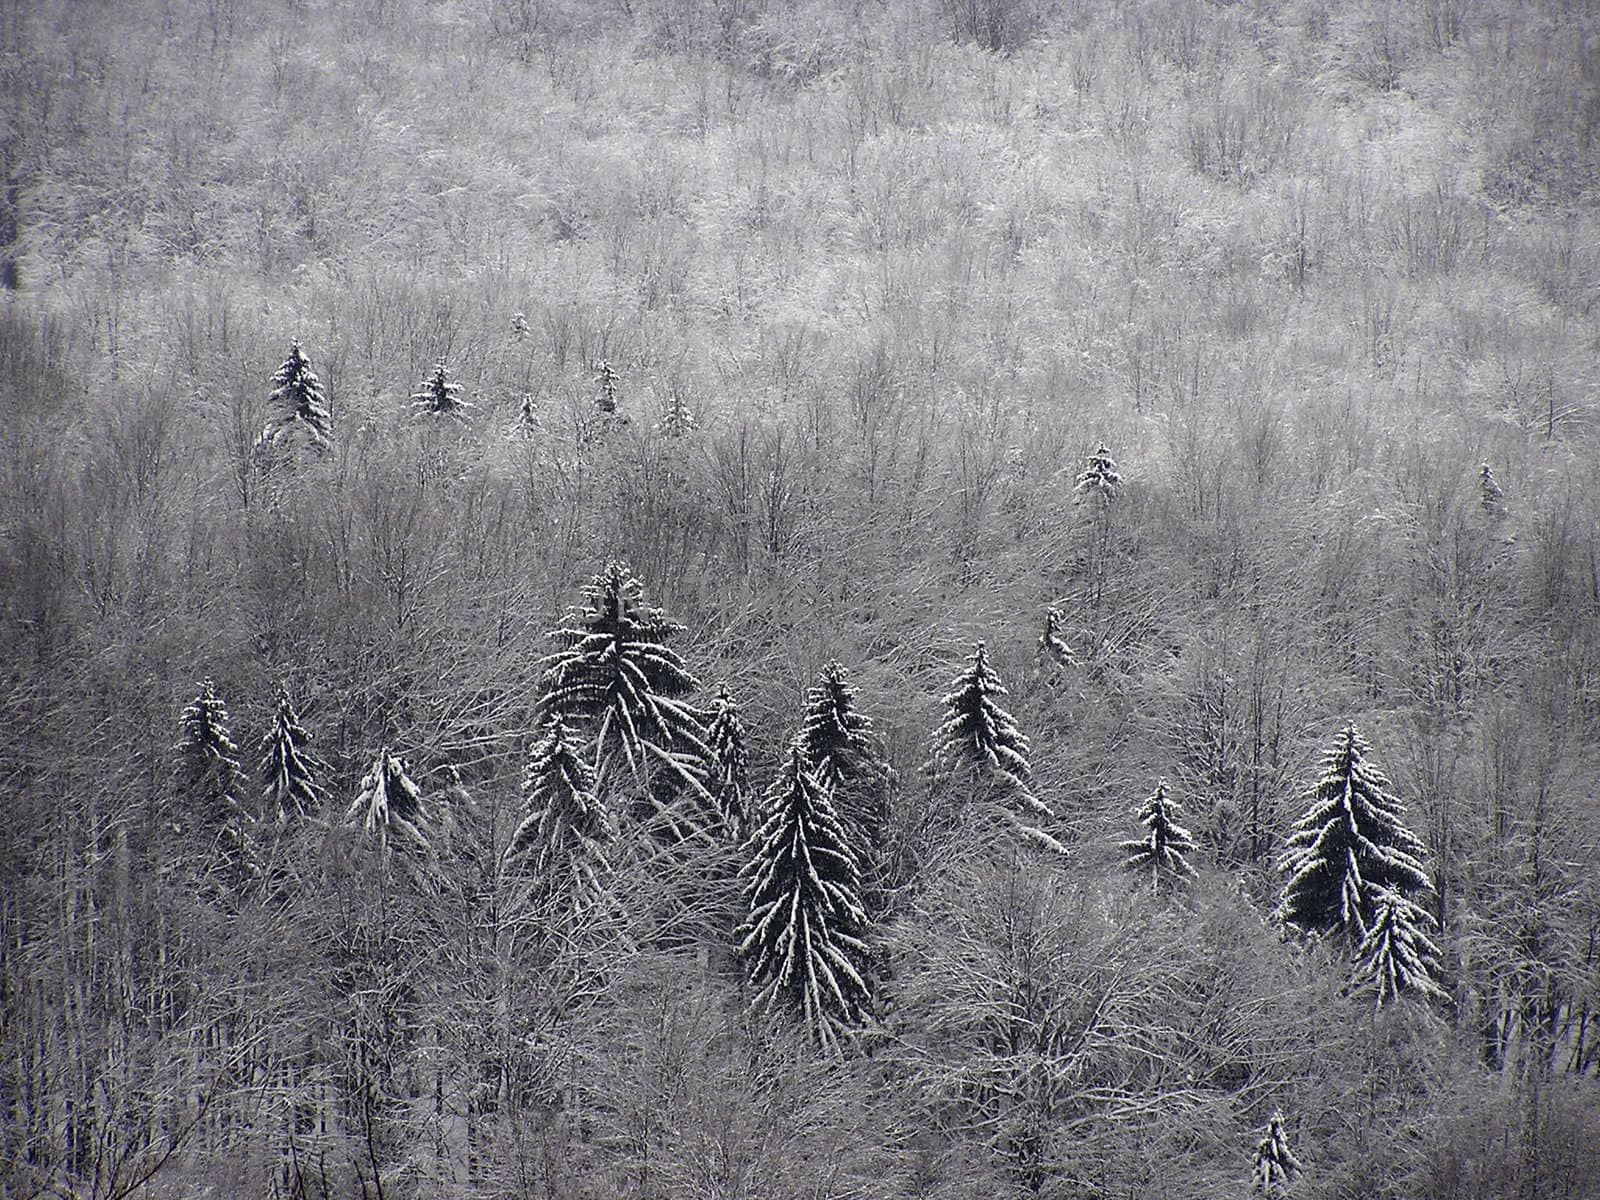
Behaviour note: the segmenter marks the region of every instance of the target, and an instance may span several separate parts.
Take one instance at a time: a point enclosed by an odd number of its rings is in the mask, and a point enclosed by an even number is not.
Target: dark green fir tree
[[[711,752],[708,786],[714,797],[724,832],[732,836],[742,834],[748,815],[749,779],[744,727],[737,704],[724,682],[719,685],[705,739]]]
[[[1264,1135],[1256,1147],[1253,1174],[1253,1191],[1271,1200],[1286,1195],[1292,1181],[1303,1172],[1303,1167],[1290,1148],[1282,1114],[1275,1112],[1271,1117]]]
[[[311,737],[300,723],[286,687],[280,687],[274,719],[262,742],[261,776],[265,779],[264,814],[275,817],[281,823],[317,814],[322,804],[321,790],[315,779],[315,765],[307,746]]]
[[[258,448],[290,449],[297,444],[307,444],[319,453],[331,450],[333,435],[332,419],[322,385],[297,340],[291,344],[288,357],[272,378],[269,399],[272,411],[257,443]]]
[[[1177,821],[1183,809],[1169,794],[1167,781],[1161,778],[1156,789],[1139,808],[1137,816],[1147,831],[1143,839],[1121,842],[1120,848],[1124,855],[1124,868],[1131,872],[1142,872],[1149,876],[1153,890],[1160,890],[1182,879],[1192,877],[1195,873],[1186,856],[1195,849],[1191,832]]]
[[[368,773],[362,778],[358,795],[347,810],[346,822],[376,841],[385,861],[396,847],[413,854],[427,854],[431,849],[431,821],[420,789],[410,776],[404,761],[385,746],[380,749]]]
[[[826,663],[817,684],[807,691],[800,739],[817,779],[827,788],[854,842],[867,854],[882,843],[887,815],[887,767],[870,719],[858,709],[857,689],[849,683],[847,671],[838,661]]]
[[[256,821],[241,801],[246,785],[239,765],[238,750],[228,731],[228,709],[216,693],[213,680],[205,679],[197,696],[184,707],[179,718],[180,737],[175,747],[178,804],[174,826],[186,845],[186,857],[191,854],[203,862],[203,872],[220,871],[231,885],[238,885],[260,873],[254,837]]]
[[[560,715],[551,715],[545,723],[543,736],[532,750],[523,779],[524,817],[513,834],[506,855],[509,865],[524,867],[545,894],[561,894],[582,908],[605,893],[609,845],[616,838],[612,822],[595,790],[595,771],[582,757],[576,740]]]

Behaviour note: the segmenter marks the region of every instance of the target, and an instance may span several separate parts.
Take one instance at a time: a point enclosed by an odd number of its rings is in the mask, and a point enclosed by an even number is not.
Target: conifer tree
[[[976,643],[971,665],[955,679],[952,691],[943,698],[948,718],[936,732],[932,766],[936,776],[965,771],[994,782],[1032,818],[1052,819],[1054,813],[1032,791],[1027,739],[1008,712],[994,698],[1008,694],[999,677],[989,665],[985,643]],[[1065,853],[1065,848],[1042,828],[1025,821],[1015,811],[1009,813],[1013,827],[1026,839],[1058,853]]]
[[[783,768],[763,801],[760,824],[747,843],[748,858],[741,871],[748,914],[738,931],[739,951],[758,990],[755,1004],[765,1008],[780,1000],[798,1008],[811,1032],[823,1046],[837,1050],[842,1032],[859,1022],[870,991],[862,966],[869,950],[862,938],[867,918],[860,897],[860,865],[826,790],[811,770],[798,738],[791,745]]]
[[[699,684],[667,640],[684,629],[644,603],[643,587],[623,564],[613,561],[583,589],[584,605],[569,610],[564,625],[548,634],[562,649],[543,660],[545,693],[540,707],[584,729],[592,738],[598,783],[602,787],[624,771],[636,781],[647,781],[654,764],[710,800],[702,781],[704,766],[712,760],[697,713],[685,699]]]
[[[1047,657],[1064,666],[1074,666],[1077,662],[1076,658],[1061,632],[1063,617],[1059,610],[1050,606],[1046,611],[1045,627],[1038,641],[1038,654],[1042,657]]]
[[[842,819],[863,850],[878,845],[883,837],[886,767],[872,731],[872,722],[856,705],[857,689],[849,683],[847,670],[835,660],[825,664],[818,684],[807,691],[800,742],[818,780],[827,788]]]
[[[276,712],[271,726],[262,740],[261,774],[267,781],[264,798],[264,814],[274,814],[280,823],[299,817],[315,815],[321,805],[321,790],[315,780],[312,758],[306,748],[310,736],[300,724],[286,687],[280,687]]]
[[[1503,511],[1503,490],[1499,484],[1489,463],[1485,461],[1481,464],[1480,481],[1480,499],[1483,509],[1491,515],[1500,515]]]
[[[659,429],[668,436],[675,438],[683,436],[697,429],[699,424],[680,388],[673,386],[662,409]]]
[[[237,750],[228,730],[228,714],[225,704],[216,694],[213,680],[205,679],[198,694],[181,712],[179,720],[180,737],[175,749],[177,757],[177,786],[181,809],[176,827],[196,849],[235,876],[236,882],[259,872],[253,843],[255,819],[243,806],[244,779],[240,769]]]
[[[736,834],[743,829],[747,816],[748,774],[748,758],[744,743],[744,729],[738,708],[725,683],[720,682],[705,740],[711,749],[711,768],[709,785],[726,832]]]
[[[1152,887],[1158,890],[1164,884],[1180,878],[1192,877],[1195,873],[1186,856],[1195,847],[1190,831],[1176,822],[1183,808],[1168,795],[1168,781],[1164,777],[1136,813],[1148,831],[1144,838],[1121,843],[1120,848],[1125,855],[1124,868],[1129,871],[1147,871],[1151,877]]]
[[[524,863],[543,887],[554,890],[566,890],[580,904],[604,892],[608,845],[615,837],[610,818],[595,791],[595,771],[583,759],[568,727],[559,715],[552,715],[545,723],[544,735],[532,750],[523,779],[524,818],[514,832],[505,855],[509,863]]]
[[[1258,1144],[1255,1155],[1252,1189],[1270,1199],[1283,1195],[1295,1176],[1303,1172],[1303,1166],[1290,1150],[1282,1114],[1275,1112],[1270,1119],[1265,1135]]]
[[[517,311],[512,314],[510,325],[513,340],[520,342],[528,337],[531,331],[525,312]]]
[[[1432,917],[1422,908],[1392,890],[1378,889],[1375,915],[1366,937],[1357,949],[1352,986],[1372,988],[1376,1008],[1398,999],[1402,991],[1411,991],[1427,999],[1446,999],[1436,982],[1439,950],[1424,931],[1433,925]]]
[[[469,413],[475,406],[464,401],[460,395],[460,387],[449,379],[448,367],[440,361],[423,383],[421,390],[411,396],[411,407],[416,416],[428,418],[446,418],[462,421],[467,420]]]
[[[1403,807],[1383,773],[1368,759],[1370,748],[1355,728],[1349,725],[1340,732],[1324,758],[1324,773],[1311,790],[1308,811],[1294,826],[1278,866],[1289,875],[1281,910],[1285,920],[1310,933],[1340,933],[1352,947],[1362,945],[1373,926],[1385,891],[1405,897],[1428,886],[1421,860],[1426,852],[1422,842],[1402,824]]]
[[[596,364],[596,381],[598,388],[596,399],[596,406],[601,413],[607,416],[612,416],[618,413],[618,390],[619,376],[610,361],[602,358]]]
[[[258,446],[290,446],[297,440],[304,440],[320,453],[331,448],[333,433],[331,417],[322,386],[298,342],[293,341],[288,357],[272,378],[273,389],[268,398],[274,411],[258,440]]]
[[[430,821],[420,788],[410,777],[405,762],[384,745],[378,753],[371,768],[361,781],[360,792],[347,811],[346,823],[361,828],[368,836],[376,838],[385,858],[396,843],[408,850],[426,852],[431,848]]]
[[[1116,499],[1121,490],[1122,478],[1107,446],[1102,442],[1087,461],[1085,468],[1077,477],[1074,490],[1080,502],[1089,501],[1106,506]]]

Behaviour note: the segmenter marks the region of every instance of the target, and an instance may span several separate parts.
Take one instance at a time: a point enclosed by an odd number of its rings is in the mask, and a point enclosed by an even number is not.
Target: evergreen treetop
[[[423,417],[446,418],[465,421],[474,406],[461,399],[459,386],[450,380],[447,366],[441,360],[423,382],[422,388],[411,396],[411,406],[414,413]]]
[[[1088,500],[1107,505],[1116,499],[1121,490],[1122,478],[1107,446],[1102,442],[1088,459],[1085,468],[1077,477],[1074,490],[1079,500]]]
[[[1296,1175],[1302,1173],[1304,1168],[1290,1149],[1282,1115],[1276,1111],[1271,1117],[1264,1137],[1258,1142],[1255,1154],[1253,1177],[1253,1190],[1271,1199],[1282,1194]]]
[[[306,747],[311,737],[300,724],[286,687],[280,687],[274,719],[262,742],[261,772],[267,781],[264,797],[264,813],[275,814],[280,822],[316,814],[321,805],[321,790],[315,780],[312,757]]]
[[[313,370],[298,340],[292,342],[288,357],[272,378],[269,400],[275,410],[262,432],[258,445],[286,445],[298,438],[303,439],[320,452],[330,448],[333,434],[331,417],[321,382]]]
[[[781,999],[795,1006],[820,1044],[837,1050],[842,1032],[859,1022],[870,991],[862,966],[869,950],[862,939],[867,917],[860,898],[860,864],[826,790],[809,767],[802,744],[795,739],[779,775],[764,799],[760,822],[747,843],[748,859],[741,870],[748,914],[736,935],[752,981],[757,985],[756,1006],[766,1007]]]
[[[1062,634],[1063,615],[1054,606],[1046,609],[1045,626],[1038,642],[1037,652],[1042,657],[1047,657],[1064,666],[1076,666],[1077,659]]]
[[[214,680],[205,679],[198,694],[182,709],[179,719],[180,738],[174,748],[177,756],[177,790],[182,807],[177,825],[179,833],[194,833],[208,845],[207,854],[216,856],[223,866],[240,878],[258,873],[252,839],[255,820],[243,805],[244,780],[235,746],[228,729],[229,714],[223,701],[216,695]]]
[[[681,389],[675,386],[670,391],[662,409],[658,428],[669,437],[677,438],[694,431],[700,426]]]
[[[874,734],[872,720],[857,708],[857,689],[849,683],[847,671],[836,659],[825,664],[817,684],[807,691],[800,742],[816,777],[829,790],[836,807],[853,836],[859,835],[864,848],[879,843],[884,832],[883,787],[888,773]]]
[[[748,757],[744,742],[744,726],[736,703],[724,682],[720,681],[705,739],[711,750],[710,786],[725,830],[734,834],[742,829],[747,818],[748,772]]]
[[[377,840],[385,857],[396,842],[409,850],[425,852],[431,849],[430,820],[420,789],[410,776],[403,760],[383,745],[367,774],[362,778],[358,795],[347,810],[346,821]]]
[[[1393,792],[1391,783],[1368,757],[1370,748],[1353,725],[1343,728],[1324,757],[1323,775],[1312,788],[1307,813],[1294,825],[1278,866],[1289,875],[1281,910],[1285,920],[1312,934],[1338,932],[1353,946],[1363,943],[1372,927],[1384,892],[1393,892],[1404,897],[1426,888],[1428,881],[1421,862],[1426,852],[1422,842],[1402,824],[1403,805]]]
[[[1499,515],[1503,510],[1504,493],[1495,476],[1490,464],[1485,460],[1480,467],[1480,501],[1484,510],[1492,515]]]
[[[1432,917],[1419,906],[1391,889],[1379,888],[1375,902],[1375,914],[1365,938],[1356,951],[1352,986],[1371,988],[1376,1008],[1400,998],[1402,992],[1413,992],[1426,999],[1444,1000],[1446,996],[1436,982],[1439,950],[1424,931],[1433,925]]]
[[[596,774],[602,786],[623,768],[635,779],[644,779],[652,762],[665,766],[673,776],[703,792],[700,776],[712,756],[695,710],[685,699],[699,684],[666,640],[684,630],[658,609],[645,605],[642,586],[623,564],[613,561],[583,589],[584,605],[569,610],[563,625],[547,634],[562,648],[544,659],[542,709],[586,729],[594,741]]]
[[[598,389],[596,396],[596,406],[601,413],[609,416],[618,413],[618,392],[619,376],[609,359],[602,358],[595,365],[596,373],[595,377]]]
[[[1195,873],[1186,856],[1195,848],[1191,832],[1176,821],[1183,811],[1181,805],[1169,796],[1167,779],[1162,778],[1156,789],[1139,808],[1137,816],[1148,832],[1144,838],[1120,843],[1120,849],[1125,854],[1124,868],[1129,871],[1143,870],[1150,873],[1153,887],[1159,888],[1163,882],[1178,878],[1192,877]]]
[[[568,727],[558,713],[547,718],[543,736],[532,750],[523,779],[524,817],[513,834],[506,852],[507,861],[526,863],[543,886],[558,890],[570,884],[572,896],[580,902],[603,893],[608,844],[616,837],[611,820],[595,790],[595,770],[584,761]]]

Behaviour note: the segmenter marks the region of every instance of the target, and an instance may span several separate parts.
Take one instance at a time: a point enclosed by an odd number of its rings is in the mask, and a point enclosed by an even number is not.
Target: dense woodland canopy
[[[0,1192],[7,1196],[548,1197],[1575,1197],[1600,1195],[1600,21],[1583,0],[260,0],[0,0]]]

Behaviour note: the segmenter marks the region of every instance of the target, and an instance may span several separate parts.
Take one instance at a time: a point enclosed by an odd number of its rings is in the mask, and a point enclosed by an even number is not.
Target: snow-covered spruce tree
[[[273,411],[258,441],[258,446],[290,447],[297,441],[304,441],[321,453],[331,448],[333,433],[331,417],[322,386],[297,340],[291,343],[288,357],[272,378],[272,392],[268,395]]]
[[[672,438],[681,437],[697,429],[699,423],[680,388],[673,386],[662,408],[661,417],[658,426],[661,432]]]
[[[474,406],[461,399],[460,387],[449,379],[448,369],[445,363],[439,361],[424,381],[420,390],[411,396],[411,406],[414,414],[423,418],[452,419],[465,422]]]
[[[568,612],[564,625],[548,634],[562,649],[544,659],[542,711],[562,717],[592,736],[597,783],[602,789],[624,776],[648,786],[653,776],[663,773],[710,803],[713,799],[704,786],[703,774],[712,757],[696,710],[684,699],[699,686],[677,653],[665,643],[684,628],[666,618],[662,610],[645,605],[642,586],[624,564],[612,561],[584,589],[585,604]]]
[[[758,990],[754,1005],[763,1008],[782,1001],[797,1007],[819,1044],[837,1051],[842,1033],[859,1022],[870,992],[862,966],[869,952],[862,938],[867,918],[860,897],[860,865],[826,790],[809,767],[801,741],[794,740],[776,782],[763,799],[760,822],[746,844],[747,860],[741,869],[748,915],[737,932],[740,953]]]
[[[200,693],[184,707],[179,718],[180,737],[175,747],[179,813],[175,826],[188,845],[214,866],[219,865],[239,882],[259,872],[254,843],[255,819],[242,804],[245,782],[239,765],[238,750],[228,731],[228,713],[224,702],[216,695],[214,682],[208,678],[202,683]]]
[[[1380,1008],[1409,990],[1426,999],[1446,999],[1435,980],[1440,952],[1424,931],[1434,925],[1431,916],[1418,905],[1389,889],[1378,889],[1374,918],[1366,937],[1356,951],[1356,963],[1351,982],[1353,988],[1371,988],[1376,1006]]]
[[[1148,872],[1153,888],[1157,890],[1181,878],[1191,877],[1196,873],[1185,856],[1195,848],[1191,833],[1177,821],[1183,807],[1169,796],[1167,780],[1163,778],[1136,813],[1148,832],[1142,839],[1122,842],[1120,848],[1125,856],[1124,865],[1125,870]]]
[[[426,852],[431,848],[430,823],[420,788],[410,777],[405,762],[384,746],[379,751],[370,770],[361,780],[360,791],[346,812],[346,822],[376,840],[385,858],[396,843],[408,851]]]
[[[583,759],[570,730],[559,715],[552,715],[545,723],[543,736],[532,749],[523,780],[524,817],[513,834],[505,855],[509,866],[525,866],[542,889],[566,894],[575,904],[584,905],[604,892],[608,845],[615,836],[611,820],[595,791],[595,772]]]
[[[872,730],[872,722],[856,705],[857,689],[849,683],[847,671],[837,660],[826,663],[817,685],[807,690],[800,740],[815,775],[828,790],[845,825],[864,853],[882,842],[885,820],[887,766]]]
[[[1107,446],[1102,442],[1088,459],[1084,470],[1077,476],[1074,491],[1080,501],[1089,501],[1104,505],[1108,505],[1115,500],[1121,490],[1122,478]]]
[[[1051,809],[1032,792],[1031,767],[1026,755],[1030,744],[1009,713],[994,698],[1008,694],[999,677],[989,665],[985,642],[976,643],[971,665],[955,679],[952,691],[943,698],[948,717],[934,734],[935,749],[931,765],[936,778],[966,772],[999,785],[1006,800],[1020,806],[1027,818],[1008,807],[1007,811],[1013,828],[1025,839],[1057,853],[1065,853],[1065,847],[1031,820],[1054,818]]]
[[[748,757],[744,742],[744,728],[737,704],[724,683],[720,681],[705,739],[711,750],[709,787],[726,833],[737,836],[743,829],[747,818],[748,776]]]
[[[1490,464],[1485,460],[1480,467],[1480,501],[1484,510],[1491,515],[1500,515],[1503,511],[1503,503],[1504,493],[1495,476]]]
[[[1050,659],[1063,666],[1076,666],[1077,659],[1062,634],[1063,615],[1054,606],[1046,609],[1045,626],[1038,642],[1037,653],[1041,657]]]
[[[595,365],[597,390],[595,403],[598,410],[607,417],[618,413],[618,391],[619,375],[608,359],[600,359]]]
[[[1428,885],[1421,861],[1426,852],[1422,843],[1401,821],[1403,806],[1392,790],[1392,784],[1368,758],[1371,749],[1352,725],[1340,731],[1324,758],[1323,774],[1311,790],[1309,808],[1292,830],[1278,865],[1289,877],[1281,907],[1283,919],[1309,933],[1339,933],[1352,948],[1362,944],[1373,927],[1383,895],[1388,891],[1406,898]]]
[[[1290,1150],[1282,1114],[1275,1112],[1271,1117],[1264,1136],[1257,1145],[1254,1162],[1253,1179],[1253,1190],[1269,1199],[1283,1195],[1295,1176],[1303,1172],[1303,1166]]]
[[[307,748],[310,736],[300,724],[286,687],[280,687],[274,719],[262,742],[261,776],[266,779],[263,813],[274,816],[281,823],[300,817],[315,815],[321,806],[321,790],[315,779],[313,761]]]

